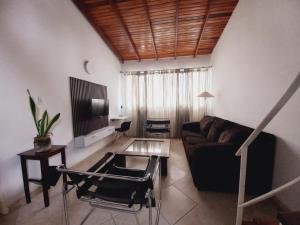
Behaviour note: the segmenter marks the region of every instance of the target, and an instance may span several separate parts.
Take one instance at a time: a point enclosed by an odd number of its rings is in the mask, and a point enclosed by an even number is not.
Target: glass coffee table
[[[170,139],[163,139],[143,138],[130,138],[122,147],[120,151],[126,155],[143,156],[152,156],[150,155],[159,156],[161,159],[161,175],[163,176],[167,176],[167,162],[169,157],[170,145]]]

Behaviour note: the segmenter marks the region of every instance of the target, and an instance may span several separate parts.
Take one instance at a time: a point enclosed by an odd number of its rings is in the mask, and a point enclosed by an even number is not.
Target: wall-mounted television
[[[73,129],[74,137],[90,134],[91,132],[108,126],[109,122],[108,123],[109,107],[109,102],[107,98],[107,87],[103,85],[90,82],[79,79],[70,76],[70,89],[71,99],[72,113]]]
[[[91,99],[91,108],[90,106],[91,111],[91,115],[92,117],[107,116],[109,115],[109,103],[108,99]]]

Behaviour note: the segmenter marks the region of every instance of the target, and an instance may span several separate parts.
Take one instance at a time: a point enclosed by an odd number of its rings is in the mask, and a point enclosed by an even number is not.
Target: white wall
[[[300,0],[240,0],[213,53],[212,58],[215,100],[215,115],[250,126],[255,127],[280,97],[300,70]],[[275,187],[300,175],[300,128],[299,124],[300,106],[300,89],[265,130],[274,134],[278,137],[273,186]],[[300,209],[300,184],[279,196],[281,201],[291,209]]]
[[[0,5],[0,120],[0,141],[1,145],[0,170],[0,188],[4,193],[9,204],[24,196],[20,164],[17,154],[32,147],[33,138],[36,133],[29,107],[26,89],[30,89],[31,93],[35,97],[39,96],[42,100],[40,107],[46,106],[51,115],[60,112],[62,117],[54,130],[52,139],[54,144],[68,144],[67,153],[67,164],[71,166],[85,158],[111,140],[109,138],[85,149],[77,149],[72,146],[73,133],[72,129],[71,108],[69,89],[69,76],[75,77],[108,86],[108,97],[110,101],[110,114],[117,114],[119,97],[120,63],[77,9],[70,0],[1,0]],[[90,60],[94,65],[95,74],[89,76],[84,72],[83,65],[84,60]],[[39,169],[38,164],[31,162],[30,167],[30,176],[39,176]],[[52,163],[57,163],[57,156]]]
[[[176,61],[174,58],[170,58],[155,60],[151,59],[147,60],[142,60],[141,62],[135,61],[127,61],[123,64],[122,65],[122,71],[141,71],[152,70],[167,69],[188,68],[198,67],[205,66],[210,66],[210,55],[206,55],[202,56],[197,56],[196,58],[190,57],[177,57]]]

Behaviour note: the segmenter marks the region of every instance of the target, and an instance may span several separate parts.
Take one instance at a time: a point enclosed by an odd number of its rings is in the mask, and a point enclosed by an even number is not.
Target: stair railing
[[[236,225],[241,225],[242,223],[244,208],[251,205],[255,204],[271,197],[296,184],[300,182],[300,176],[285,184],[274,189],[273,190],[244,203],[245,197],[245,186],[246,180],[247,160],[248,150],[249,146],[262,131],[277,114],[285,105],[288,101],[294,94],[300,86],[300,71],[297,76],[283,95],[271,110],[265,117],[262,121],[241,146],[237,152],[236,151],[236,156],[241,156],[240,165],[240,173],[239,186],[238,203],[236,219]]]

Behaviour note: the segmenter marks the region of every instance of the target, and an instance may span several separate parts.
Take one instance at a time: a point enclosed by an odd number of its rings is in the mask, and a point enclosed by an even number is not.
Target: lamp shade
[[[206,91],[202,92],[196,97],[205,97],[203,98],[212,97],[216,97],[210,93]]]

